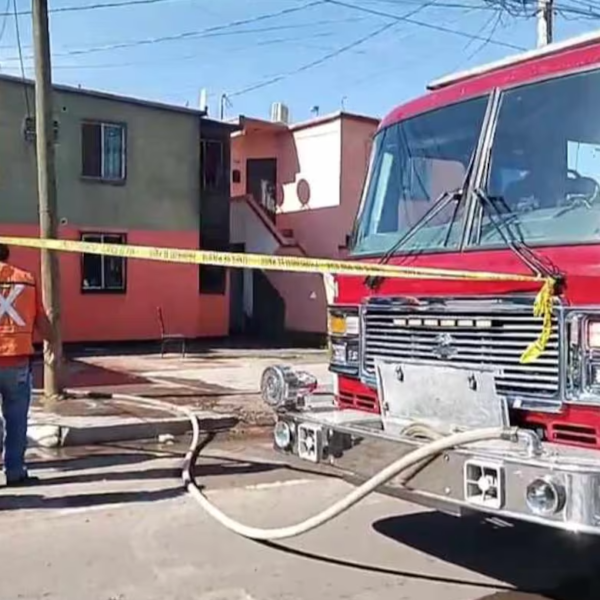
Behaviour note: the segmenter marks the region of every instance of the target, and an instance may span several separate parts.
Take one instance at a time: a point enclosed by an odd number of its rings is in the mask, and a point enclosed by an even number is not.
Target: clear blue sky
[[[423,23],[463,32],[462,36],[324,1],[303,9],[311,0],[151,0],[155,3],[79,11],[60,11],[66,7],[124,2],[128,0],[50,0],[54,81],[177,104],[198,106],[200,87],[208,88],[211,114],[216,116],[219,97],[223,92],[232,96],[227,116],[239,114],[268,117],[271,101],[282,101],[289,105],[293,121],[309,118],[311,107],[318,105],[322,114],[340,109],[342,102],[347,110],[381,117],[395,105],[423,92],[428,81],[449,72],[493,60],[516,51],[487,40],[490,34],[493,40],[527,48],[534,48],[536,27],[531,5],[525,7],[516,0],[345,0],[345,4],[401,17],[407,15]],[[557,40],[600,27],[600,0],[555,0],[558,11],[554,33]],[[20,74],[14,16],[0,18],[0,68],[3,73]],[[26,74],[32,77],[31,16],[24,13],[19,20]],[[13,11],[13,0],[0,0],[0,13]],[[244,93],[235,94],[271,79],[277,82]],[[19,11],[27,11],[31,3],[27,0],[16,0]],[[299,10],[270,18],[266,16],[295,8]],[[468,39],[464,34],[482,36],[483,40]],[[593,10],[599,18],[582,15]],[[230,25],[259,18],[263,20]]]

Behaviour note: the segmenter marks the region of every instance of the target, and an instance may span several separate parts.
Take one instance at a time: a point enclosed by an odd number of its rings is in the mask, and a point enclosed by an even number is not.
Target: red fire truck
[[[425,95],[396,108],[383,119],[377,133],[353,232],[350,258],[368,263],[536,275],[557,280],[550,337],[543,353],[530,363],[520,359],[524,349],[538,336],[542,322],[532,311],[539,285],[528,282],[337,276],[328,312],[332,394],[314,393],[315,378],[282,365],[263,372],[263,398],[276,410],[275,448],[315,463],[332,465],[364,481],[399,457],[450,433],[485,427],[510,427],[511,435],[443,451],[425,459],[388,481],[381,490],[452,514],[482,513],[577,531],[600,534],[600,31],[431,82]]]

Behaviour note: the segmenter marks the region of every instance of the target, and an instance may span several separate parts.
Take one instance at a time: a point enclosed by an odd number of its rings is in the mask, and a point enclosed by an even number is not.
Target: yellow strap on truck
[[[67,252],[93,254],[126,258],[216,266],[228,268],[250,268],[254,269],[357,276],[374,276],[394,278],[527,282],[544,282],[534,304],[534,316],[542,318],[542,331],[536,340],[525,351],[521,357],[521,363],[528,363],[536,360],[545,348],[551,333],[553,298],[555,291],[555,280],[538,276],[478,271],[387,265],[346,260],[333,260],[307,257],[238,253],[118,244],[111,244],[70,240],[0,236],[0,242],[7,245]]]

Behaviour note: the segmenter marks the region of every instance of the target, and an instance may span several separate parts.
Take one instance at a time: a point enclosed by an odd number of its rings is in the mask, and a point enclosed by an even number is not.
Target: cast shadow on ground
[[[0,512],[12,510],[25,510],[90,508],[96,506],[117,505],[131,503],[147,503],[176,498],[182,495],[184,491],[182,485],[158,490],[146,491],[134,491],[99,493],[74,494],[57,497],[48,497],[33,493],[29,494],[0,495]]]
[[[53,476],[43,479],[43,485],[59,485],[100,482],[157,480],[162,479],[179,479],[181,475],[181,468],[176,466],[168,468],[159,468],[139,469],[127,471],[107,471],[81,474]],[[280,469],[280,465],[261,463],[236,463],[229,464],[215,464],[197,465],[194,471],[196,476],[201,480],[205,477],[224,476],[232,476],[263,473]]]
[[[536,594],[530,599],[567,600],[596,600],[600,595],[600,540],[586,536],[577,536],[556,530],[523,523],[496,525],[479,517],[472,517],[460,519],[436,512],[421,512],[383,519],[373,524],[374,530],[389,539],[449,563],[507,583],[510,587],[525,593]],[[529,597],[509,592],[503,592],[490,595],[487,600],[525,600]]]
[[[386,575],[394,577],[425,581],[435,583],[471,587],[488,590],[513,589],[509,586],[496,585],[465,579],[441,576],[399,569],[394,569],[347,560],[342,558],[323,555],[310,552],[286,546],[281,543],[258,541],[257,543],[266,547],[295,556],[327,564],[380,575]]]
[[[148,384],[149,380],[135,374],[119,371],[101,366],[85,363],[76,359],[71,359],[66,361],[64,369],[64,375],[66,382],[66,387],[71,388],[85,388],[103,386],[115,386]],[[43,387],[43,362],[39,359],[35,359],[32,365],[33,387],[38,389]]]
[[[480,518],[459,519],[438,513],[419,513],[400,517],[388,518],[375,522],[373,526],[377,532],[397,542],[444,561],[506,583],[494,584],[471,579],[382,567],[309,552],[273,542],[256,542],[267,547],[299,557],[345,568],[396,577],[441,584],[490,590],[490,594],[479,600],[597,600],[600,596],[600,579],[597,559],[600,542],[590,538],[571,537],[533,526],[496,527]]]
[[[161,458],[152,453],[141,452],[124,453],[98,454],[94,454],[70,458],[65,457],[52,460],[32,460],[28,461],[29,468],[34,471],[54,470],[69,471],[83,470],[107,467],[112,467],[118,465],[133,465]]]

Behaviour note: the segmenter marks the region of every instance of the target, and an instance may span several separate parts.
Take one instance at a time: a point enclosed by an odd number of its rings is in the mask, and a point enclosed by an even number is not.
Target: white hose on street
[[[257,528],[240,523],[224,513],[205,496],[196,482],[193,471],[201,443],[200,438],[201,434],[198,420],[194,412],[186,407],[179,406],[156,400],[121,394],[111,394],[113,399],[133,404],[150,406],[176,414],[184,414],[190,421],[192,428],[192,440],[183,462],[182,477],[185,488],[204,510],[222,525],[241,536],[255,540],[278,540],[295,537],[311,531],[344,513],[367,496],[411,466],[451,448],[488,440],[498,439],[507,433],[504,428],[486,428],[458,433],[436,439],[405,455],[380,471],[370,479],[323,511],[297,524],[271,529]]]

